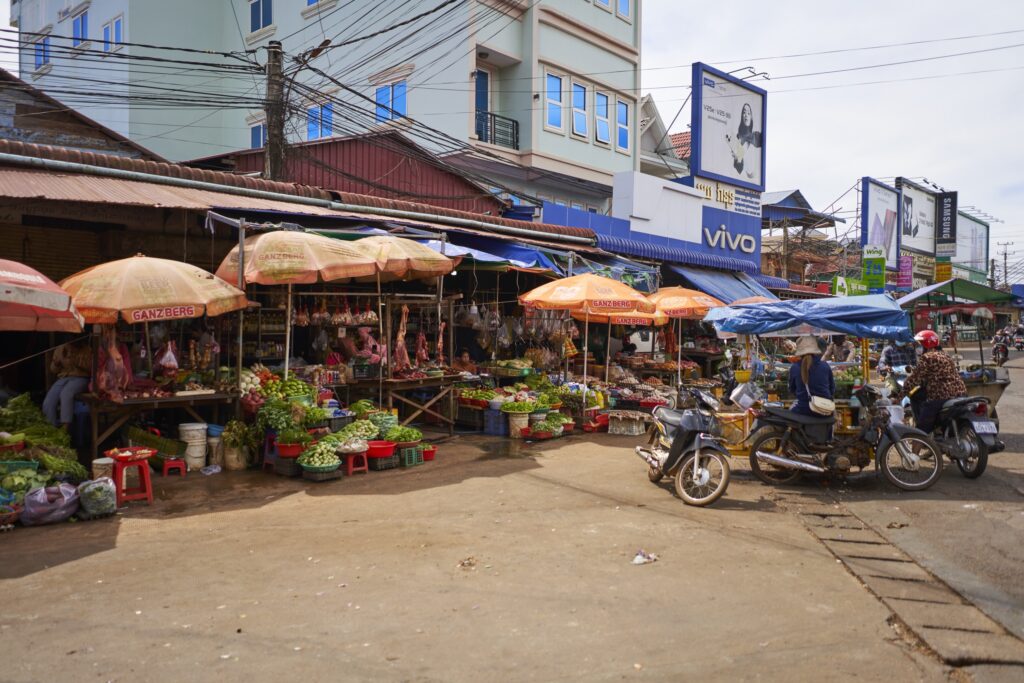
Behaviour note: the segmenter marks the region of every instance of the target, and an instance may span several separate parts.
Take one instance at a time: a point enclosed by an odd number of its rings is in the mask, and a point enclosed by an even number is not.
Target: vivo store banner
[[[861,208],[861,245],[878,245],[884,249],[887,269],[894,270],[898,269],[900,243],[899,236],[901,201],[899,190],[866,176],[862,179]]]
[[[766,91],[728,74],[698,62],[692,66],[692,82],[693,104],[691,108],[691,124],[692,142],[690,168],[692,175],[763,193],[765,186],[766,146]]]
[[[710,254],[745,260],[760,267],[761,233],[761,193],[707,179],[690,177],[672,181],[636,172],[623,172],[614,176],[612,216],[629,221],[630,231],[629,238]]]
[[[899,229],[901,248],[931,256],[935,254],[936,238],[936,195],[903,178],[897,178],[897,187],[901,190],[902,200]]]

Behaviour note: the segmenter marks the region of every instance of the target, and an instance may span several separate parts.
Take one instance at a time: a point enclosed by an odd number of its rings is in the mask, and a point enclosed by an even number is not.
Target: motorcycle
[[[866,384],[853,393],[867,414],[857,435],[836,439],[832,432],[835,416],[805,416],[780,407],[767,406],[758,416],[751,432],[756,436],[750,451],[749,459],[753,474],[765,484],[785,484],[793,482],[804,472],[845,476],[854,466],[862,470],[873,461],[887,480],[900,489],[914,491],[927,489],[937,481],[942,471],[942,458],[938,447],[929,435],[917,429],[892,422],[889,407],[881,402],[881,391]]]
[[[933,436],[940,449],[950,460],[954,461],[963,475],[970,479],[978,478],[985,471],[989,454],[999,452],[1005,449],[1005,444],[998,439],[998,424],[989,417],[989,401],[988,397],[969,396],[949,400],[944,403],[936,420],[936,426]]]
[[[675,493],[687,504],[698,506],[710,505],[723,495],[729,484],[731,472],[728,452],[722,444],[722,429],[714,413],[720,407],[717,400],[707,393],[696,389],[680,389],[680,397],[689,407],[678,409],[661,406],[653,411],[654,424],[649,449],[638,445],[634,450],[648,465],[648,479],[655,484],[666,476],[674,477]]]
[[[1002,367],[1008,358],[1008,344],[1005,342],[998,342],[993,345],[992,355],[993,363],[998,367]]]
[[[1014,338],[1014,346],[1017,351],[1024,351],[1024,336],[1020,335],[1016,335]]]

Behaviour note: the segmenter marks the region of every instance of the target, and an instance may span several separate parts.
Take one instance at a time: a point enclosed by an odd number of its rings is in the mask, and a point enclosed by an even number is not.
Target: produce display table
[[[119,404],[99,397],[94,394],[83,394],[77,397],[89,407],[91,430],[91,459],[95,460],[98,456],[99,446],[135,415],[142,412],[162,410],[181,409],[185,411],[198,422],[206,421],[195,409],[205,407],[213,407],[215,421],[219,420],[220,406],[225,405],[234,405],[239,398],[231,394],[214,393],[183,396],[174,396],[163,398],[149,398],[127,399]],[[101,418],[105,418],[109,423],[101,433]]]
[[[681,354],[683,359],[689,360],[702,366],[703,370],[703,377],[707,378],[711,378],[715,376],[714,367],[714,363],[724,360],[725,357],[723,353],[716,353],[694,349],[683,348]]]
[[[387,409],[393,408],[396,400],[413,408],[413,412],[401,422],[402,427],[408,425],[423,413],[431,415],[448,425],[450,435],[454,433],[455,417],[454,384],[461,380],[461,375],[449,375],[438,377],[429,377],[417,379],[392,379],[384,380],[383,384],[387,395]],[[425,402],[421,403],[403,395],[402,393],[423,388],[434,388],[439,389],[438,393]],[[443,399],[447,399],[447,415],[430,408]]]

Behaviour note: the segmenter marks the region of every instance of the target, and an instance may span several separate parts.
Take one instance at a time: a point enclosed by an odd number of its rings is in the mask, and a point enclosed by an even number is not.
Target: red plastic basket
[[[21,452],[25,447],[24,441],[21,442],[0,446],[0,452]]]
[[[157,454],[157,449],[138,446],[131,446],[133,447],[116,448],[105,451],[104,455],[120,462],[128,462],[147,459]]]
[[[437,450],[436,447],[422,449],[424,461],[433,461],[435,457]]]
[[[305,450],[306,446],[305,444],[285,444],[277,443],[277,453],[280,458],[297,458]]]
[[[379,440],[369,441],[367,455],[368,458],[384,458],[392,456],[396,446],[395,442]]]

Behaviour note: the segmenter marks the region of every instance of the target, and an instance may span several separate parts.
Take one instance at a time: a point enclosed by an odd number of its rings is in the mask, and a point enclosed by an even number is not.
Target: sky
[[[700,60],[727,71],[749,66],[773,79],[756,83],[768,91],[766,184],[769,191],[800,189],[815,209],[823,210],[862,178],[924,177],[959,194],[960,206],[973,205],[1006,222],[993,225],[990,256],[1001,249],[996,242],[1016,241],[1008,262],[1024,260],[1024,17],[1019,0],[952,1],[864,0],[849,2],[736,0],[713,4],[658,0],[643,0],[642,83],[668,125],[689,93],[690,63]],[[860,71],[791,78],[785,76],[911,60],[1009,46],[1013,48]],[[1002,35],[781,59],[772,57],[1012,31]],[[687,131],[691,113],[688,103],[671,132]],[[851,192],[836,205],[845,210],[855,209],[855,193]],[[864,85],[852,84],[934,76],[942,78]],[[1008,71],[947,77],[954,73],[1014,68]]]

